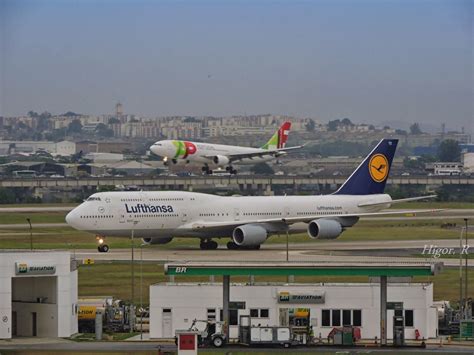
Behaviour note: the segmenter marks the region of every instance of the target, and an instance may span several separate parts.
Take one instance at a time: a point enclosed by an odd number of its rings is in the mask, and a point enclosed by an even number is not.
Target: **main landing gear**
[[[218,243],[209,239],[205,239],[207,240],[201,240],[200,247],[201,250],[216,250],[218,247]]]
[[[208,175],[212,175],[213,174],[213,170],[207,165],[206,165],[202,167],[202,172]],[[238,171],[231,166],[228,166],[224,169],[232,175],[236,175]]]
[[[97,248],[99,252],[107,252],[109,251],[109,247],[106,243],[105,245],[105,240],[104,238],[100,236],[96,236],[96,240],[98,244],[98,246]]]

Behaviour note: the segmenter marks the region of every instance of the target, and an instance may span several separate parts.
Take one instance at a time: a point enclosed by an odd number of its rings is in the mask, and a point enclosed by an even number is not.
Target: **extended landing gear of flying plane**
[[[209,240],[201,240],[200,247],[201,250],[216,250],[218,247],[218,243],[214,241],[207,239]]]
[[[233,242],[234,241],[229,241],[227,244],[227,248],[230,250],[259,250],[261,246],[262,245],[246,246],[240,246]]]
[[[231,175],[235,175],[237,174],[237,170],[235,169],[231,166],[227,166],[226,168],[226,172],[227,170]]]
[[[99,252],[107,252],[109,251],[109,247],[105,242],[104,238],[99,236],[96,236],[96,239],[98,244],[98,248],[97,248]]]

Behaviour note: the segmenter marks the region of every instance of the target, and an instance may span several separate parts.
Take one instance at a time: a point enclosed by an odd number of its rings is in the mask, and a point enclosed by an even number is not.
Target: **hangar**
[[[2,250],[0,254],[0,339],[8,339],[19,336],[30,337],[68,337],[77,332],[77,303],[78,295],[76,262],[72,260],[70,252],[60,251],[36,251],[32,252],[16,251],[8,251]]]

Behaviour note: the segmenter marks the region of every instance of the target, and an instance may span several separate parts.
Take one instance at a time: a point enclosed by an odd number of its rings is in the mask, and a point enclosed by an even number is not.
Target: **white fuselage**
[[[186,142],[192,144],[195,148],[188,154],[182,154],[182,153],[171,140],[164,140],[155,143],[155,144],[149,148],[155,154],[166,158],[168,161],[173,160],[178,164],[184,164],[193,163],[206,164],[210,166],[215,166],[222,167],[227,165],[227,163],[223,164],[215,163],[212,158],[218,156],[227,157],[237,154],[244,154],[263,153],[267,151],[261,148],[257,148],[237,146],[194,142]],[[266,155],[264,156],[258,156],[251,158],[244,158],[238,161],[237,164],[255,164],[259,162],[265,162],[276,158],[271,155]]]
[[[358,219],[353,217],[340,218],[335,216],[378,211],[389,206],[391,199],[387,194],[357,196],[351,195],[301,196],[263,196],[249,197],[239,196],[225,197],[200,193],[177,191],[135,191],[133,192],[104,192],[95,194],[68,214],[65,220],[74,228],[105,236],[115,236],[130,237],[132,229],[136,237],[149,238],[192,237],[206,238],[217,237],[231,237],[234,227],[221,227],[205,232],[194,229],[193,224],[212,222],[234,222],[244,224],[267,219],[312,216],[323,217],[330,214],[332,219],[338,219],[343,227],[352,226]],[[271,234],[285,231],[286,225],[280,231],[277,223],[273,223]],[[387,204],[361,208],[358,203],[385,203]]]

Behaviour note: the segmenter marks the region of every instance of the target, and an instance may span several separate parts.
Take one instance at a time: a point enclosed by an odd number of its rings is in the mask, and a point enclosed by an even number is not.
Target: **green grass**
[[[26,218],[30,218],[33,228],[35,223],[65,223],[66,212],[0,212],[0,224],[27,224]]]
[[[123,300],[131,300],[131,262],[109,262],[90,265],[82,265],[79,269],[79,297],[111,295]],[[434,282],[434,299],[456,301],[458,297],[459,288],[458,284],[459,272],[458,268],[446,268],[440,275],[426,277],[414,277],[413,282]],[[149,286],[156,283],[169,281],[163,273],[163,265],[156,263],[144,263],[143,268],[143,300],[146,305],[149,301]],[[355,277],[343,277],[330,276],[326,277],[295,277],[295,282],[310,283],[316,283],[349,282],[353,283],[368,282],[368,278],[359,276]],[[140,266],[138,260],[135,265],[135,301],[139,302],[140,292]],[[210,278],[204,277],[175,276],[175,282],[208,282]],[[261,277],[255,277],[255,282],[288,282],[286,277]],[[232,282],[241,282],[245,283],[249,281],[249,277],[232,277]],[[469,284],[474,284],[474,271],[469,271]],[[222,282],[222,277],[215,277],[216,282]]]

